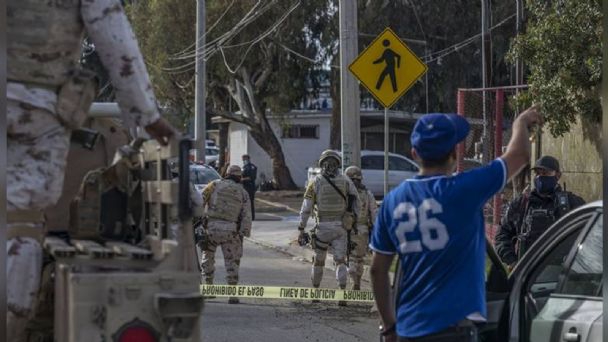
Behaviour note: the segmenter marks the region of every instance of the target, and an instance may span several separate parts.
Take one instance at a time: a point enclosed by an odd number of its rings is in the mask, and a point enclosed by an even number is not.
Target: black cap
[[[559,163],[557,159],[551,156],[543,156],[537,160],[532,170],[537,169],[546,169],[558,172],[560,172],[560,168]]]

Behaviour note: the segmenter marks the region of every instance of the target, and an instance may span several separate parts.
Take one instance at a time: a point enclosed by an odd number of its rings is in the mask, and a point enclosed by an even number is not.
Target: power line
[[[212,26],[207,30],[203,36],[198,39],[201,40],[205,38],[219,23],[233,6],[236,0],[233,0],[223,13],[220,16]],[[171,55],[173,58],[173,56],[177,56],[181,54],[188,53],[188,49],[189,50],[196,46],[197,40],[195,40],[195,42],[190,45],[179,52]]]
[[[170,58],[173,59],[183,59],[198,58],[201,53],[205,56],[201,57],[206,60],[219,49],[218,47],[231,40],[246,27],[270,9],[277,0],[273,0],[259,9],[256,8],[261,4],[261,0],[259,0],[242,19],[237,22],[232,29],[216,38],[213,41],[209,42],[198,50],[195,49]]]
[[[426,63],[430,63],[442,58],[459,50],[475,42],[477,38],[481,37],[481,33],[475,35],[449,47],[432,53],[427,55],[422,58]],[[490,28],[490,32],[491,31],[503,25],[516,16],[516,14],[513,14],[505,19],[499,23]]]
[[[301,3],[301,1],[299,0],[279,19],[279,21],[264,33],[257,38],[251,41],[251,43],[246,50],[242,58],[237,67],[233,69],[228,65],[223,46],[220,46],[219,49],[222,55],[224,63],[230,73],[235,74],[245,61],[249,52],[251,48],[269,35],[278,28]]]

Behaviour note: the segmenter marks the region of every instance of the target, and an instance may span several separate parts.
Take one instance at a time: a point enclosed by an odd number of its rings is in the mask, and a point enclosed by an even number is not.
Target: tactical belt
[[[30,226],[33,224],[43,224],[45,221],[43,212],[39,210],[19,210],[15,211],[11,211],[7,213],[7,224],[9,224],[7,231],[7,240],[19,237],[24,237],[31,238],[41,243],[42,243],[44,236],[43,228]]]

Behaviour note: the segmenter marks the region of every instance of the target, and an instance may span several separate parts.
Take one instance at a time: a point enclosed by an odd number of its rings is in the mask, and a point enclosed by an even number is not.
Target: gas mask
[[[552,194],[555,190],[558,184],[558,181],[557,176],[536,176],[534,181],[536,190],[541,194],[546,195]]]
[[[334,177],[337,175],[339,167],[340,167],[339,161],[333,158],[327,158],[322,161],[320,166],[322,170],[323,174],[329,177]]]

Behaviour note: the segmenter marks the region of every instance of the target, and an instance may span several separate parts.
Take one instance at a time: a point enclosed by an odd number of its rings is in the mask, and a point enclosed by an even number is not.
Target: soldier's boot
[[[313,298],[312,303],[320,303],[320,300],[314,299]],[[319,288],[320,285],[314,285],[313,283],[313,287],[315,288]]]
[[[323,275],[324,266],[322,265],[315,265],[313,266],[312,275],[312,279],[313,287],[315,288],[319,288]],[[318,303],[321,301],[319,300],[312,300],[312,303]]]
[[[359,291],[361,288],[360,283],[360,279],[359,281],[355,281],[352,287],[352,290],[357,291]]]
[[[234,286],[238,285],[238,276],[236,277],[226,277],[228,278],[227,281],[228,285]],[[239,298],[237,297],[229,297],[228,303],[231,304],[239,304],[240,302]]]
[[[339,300],[338,305],[343,307],[347,306],[347,302],[345,301],[340,301]],[[340,286],[340,289],[344,290],[346,288],[345,284],[344,286]]]
[[[213,277],[205,277],[204,280],[205,284],[208,285],[213,285]],[[206,296],[203,298],[208,299],[213,299],[217,297],[215,296]]]
[[[336,275],[336,279],[340,288],[340,289],[345,290],[346,288],[347,283],[348,279],[348,269],[345,263],[341,260],[337,260]],[[339,301],[338,304],[340,306],[346,306],[346,301]]]

